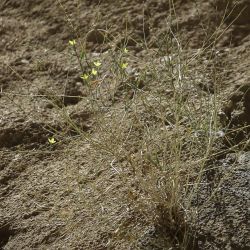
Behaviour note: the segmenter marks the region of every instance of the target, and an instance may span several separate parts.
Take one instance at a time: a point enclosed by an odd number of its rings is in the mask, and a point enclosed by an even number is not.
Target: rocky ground
[[[186,230],[192,234],[185,246],[189,249],[250,249],[248,221],[250,165],[249,142],[250,108],[250,69],[249,65],[250,51],[250,2],[242,0],[234,7],[234,1],[201,1],[176,0],[173,7],[170,1],[159,0],[103,1],[1,0],[0,6],[0,249],[172,249],[180,249]],[[161,108],[168,114],[165,123],[169,137],[173,136],[172,125],[176,121],[168,101],[176,97],[162,77],[152,77],[156,69],[163,75],[166,70],[163,62],[170,61],[180,58],[189,62],[181,99],[189,99],[198,106],[197,97],[202,95],[203,100],[212,99],[219,92],[221,107],[217,113],[222,135],[218,142],[212,145],[213,153],[205,163],[199,163],[202,147],[189,157],[189,149],[184,149],[183,165],[195,162],[194,171],[204,165],[199,183],[190,199],[183,199],[183,205],[188,203],[184,219],[154,215],[155,211],[161,211],[155,204],[163,197],[150,190],[151,178],[144,176],[157,176],[160,172],[146,168],[155,160],[141,160],[147,129],[154,132],[150,138],[149,150],[155,151],[161,139],[167,141],[166,137],[162,137]],[[80,78],[82,72],[72,46],[68,42],[75,38],[78,50],[81,42],[89,58],[101,61],[100,77],[93,80],[90,87]],[[128,55],[122,55],[129,63],[124,74],[111,69],[116,54],[124,45],[128,50]],[[183,133],[188,133],[186,128],[191,119],[181,114]],[[202,131],[198,130],[193,133],[198,145],[202,139]],[[159,96],[163,99],[161,105],[156,104]],[[197,120],[203,113],[197,109]],[[173,73],[178,70],[174,60]],[[55,138],[56,143],[49,142],[48,138]],[[178,73],[170,80],[177,81]],[[137,77],[144,72],[146,77]],[[144,105],[144,100],[149,100],[149,104]],[[88,65],[82,65],[85,71]],[[177,36],[181,43],[176,43]],[[170,43],[175,40],[175,47]]]

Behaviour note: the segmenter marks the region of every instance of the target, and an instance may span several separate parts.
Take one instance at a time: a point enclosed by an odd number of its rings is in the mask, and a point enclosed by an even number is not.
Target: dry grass
[[[171,19],[169,29],[159,43],[159,48],[154,50],[148,49],[145,57],[136,58],[125,42],[119,49],[111,40],[111,49],[103,54],[94,56],[87,52],[85,48],[86,37],[80,37],[76,34],[76,44],[71,46],[72,52],[79,64],[79,75],[90,74],[89,78],[83,81],[84,88],[87,94],[82,98],[87,110],[94,115],[94,126],[91,133],[84,131],[68,116],[67,111],[63,104],[57,105],[58,101],[55,96],[48,97],[58,110],[62,118],[75,133],[75,137],[71,138],[74,143],[81,142],[87,143],[91,149],[89,153],[91,159],[98,158],[98,163],[109,167],[115,177],[112,185],[103,184],[106,190],[100,190],[100,186],[93,183],[92,187],[100,195],[105,195],[110,210],[96,223],[103,228],[109,220],[114,220],[118,228],[114,229],[113,234],[104,237],[110,237],[112,241],[104,244],[115,247],[117,241],[133,241],[141,237],[144,231],[137,227],[139,222],[143,226],[153,224],[166,232],[165,237],[183,249],[189,246],[191,228],[189,226],[195,218],[195,212],[192,206],[192,201],[202,185],[204,174],[207,170],[208,162],[217,155],[233,149],[223,149],[224,129],[220,123],[218,114],[221,109],[224,96],[221,92],[221,76],[219,55],[215,48],[215,44],[224,31],[219,26],[199,51],[186,51],[182,48],[181,37],[178,32],[174,33],[171,28]],[[74,177],[80,189],[86,177],[74,171],[66,174]],[[124,210],[120,204],[131,208],[133,215],[129,220],[123,217]],[[95,215],[94,201],[84,205]],[[93,67],[98,71],[97,76],[90,75]],[[92,64],[97,61],[102,62],[101,66],[97,68]],[[108,31],[101,30],[106,42]],[[64,134],[60,133],[56,136],[63,139]],[[221,182],[214,187],[214,194]],[[103,181],[108,180],[111,176],[106,176]],[[128,47],[128,52],[123,51]],[[163,51],[168,51],[167,56]],[[66,20],[70,20],[66,14]],[[173,8],[173,17],[175,12]]]

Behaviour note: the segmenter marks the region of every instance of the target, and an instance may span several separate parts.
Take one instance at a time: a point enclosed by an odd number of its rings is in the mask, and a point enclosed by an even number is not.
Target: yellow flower
[[[87,80],[89,77],[89,75],[85,74],[84,74],[80,77],[84,80]]]
[[[124,53],[127,54],[128,53],[128,49],[126,48],[124,48]]]
[[[120,65],[121,69],[126,69],[128,67],[128,63],[123,63]]]
[[[50,144],[55,144],[56,142],[55,138],[51,137],[52,138],[48,138],[48,140]]]
[[[73,39],[74,40],[69,40],[69,44],[72,46],[76,45],[76,41]]]
[[[101,62],[97,61],[95,63],[94,61],[94,65],[97,67],[101,66]]]
[[[96,74],[97,76],[97,70],[93,68],[91,72],[91,74],[95,76]]]

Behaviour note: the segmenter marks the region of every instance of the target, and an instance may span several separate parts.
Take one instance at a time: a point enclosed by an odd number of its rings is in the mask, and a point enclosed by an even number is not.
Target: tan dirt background
[[[150,216],[151,208],[145,213],[139,203],[133,203],[133,194],[138,192],[137,180],[127,170],[122,177],[111,167],[112,158],[107,154],[95,151],[85,140],[78,140],[77,134],[62,117],[62,112],[51,105],[50,98],[43,98],[44,94],[81,96],[81,98],[64,98],[65,111],[77,124],[82,130],[97,139],[100,135],[97,128],[101,110],[93,111],[86,95],[86,87],[81,84],[80,71],[77,61],[70,53],[68,41],[76,36],[86,37],[88,52],[95,56],[111,48],[111,43],[95,30],[99,29],[108,30],[113,45],[118,46],[122,43],[125,34],[129,37],[127,46],[135,58],[134,66],[150,62],[150,53],[156,49],[162,35],[166,31],[169,18],[169,1],[159,0],[104,1],[90,0],[81,1],[27,0],[1,0],[0,5],[0,191],[0,249],[101,249],[178,249],[163,230],[157,228]],[[237,162],[238,168],[221,189],[216,201],[212,201],[199,211],[199,207],[207,196],[207,190],[201,192],[200,200],[194,201],[200,216],[196,224],[197,239],[193,249],[249,249],[249,233],[247,225],[247,210],[249,199],[249,174],[250,154],[246,149]],[[215,49],[219,51],[223,80],[222,91],[227,98],[225,102],[225,112],[235,126],[245,123],[250,124],[249,60],[250,56],[250,2],[243,0],[221,27],[231,26],[218,39]],[[197,1],[179,0],[175,2],[176,17],[171,25],[173,30],[178,29],[183,38],[182,44],[185,51],[192,52],[200,48],[204,42],[220,23],[227,1]],[[234,162],[234,154],[229,154],[218,160],[216,164],[225,170]],[[119,114],[121,106],[120,96],[126,95],[126,89],[121,89],[117,99],[114,103],[107,101]],[[50,145],[47,138],[53,134],[57,135],[58,144]],[[241,9],[245,8],[239,18],[231,25]],[[146,41],[148,48],[142,45]],[[134,145],[131,141],[131,152]]]

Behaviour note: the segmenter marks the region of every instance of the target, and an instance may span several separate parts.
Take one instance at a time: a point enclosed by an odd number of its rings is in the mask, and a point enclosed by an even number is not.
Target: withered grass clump
[[[231,150],[236,151],[241,149],[244,142],[225,149],[226,129],[220,122],[219,117],[224,97],[221,91],[223,75],[221,69],[220,52],[216,50],[216,42],[224,31],[220,26],[208,36],[202,47],[197,50],[186,50],[178,30],[174,32],[170,23],[174,20],[169,20],[167,32],[162,35],[156,47],[150,49],[145,39],[139,42],[147,53],[138,57],[126,42],[132,39],[123,34],[113,38],[108,30],[94,29],[98,34],[102,34],[101,42],[110,44],[104,53],[91,53],[86,50],[86,43],[89,39],[90,33],[83,37],[78,36],[76,31],[75,39],[69,41],[69,50],[79,64],[79,75],[85,94],[82,98],[87,104],[84,108],[93,114],[94,124],[90,132],[83,130],[71,119],[63,105],[58,105],[58,111],[74,133],[74,143],[81,142],[88,144],[89,149],[87,159],[95,167],[102,170],[91,177],[76,172],[75,178],[81,191],[83,183],[93,181],[91,187],[96,194],[95,199],[87,202],[83,194],[78,198],[84,200],[84,209],[89,211],[93,221],[98,227],[96,232],[87,231],[81,233],[99,238],[103,247],[126,249],[127,245],[136,248],[138,239],[143,239],[146,229],[153,225],[167,244],[181,248],[193,247],[192,226],[198,213],[192,203],[198,191],[204,184],[204,176],[208,170],[208,166],[211,161]],[[211,197],[215,194],[226,175],[214,187]],[[96,207],[98,203],[102,209],[102,214]],[[97,237],[98,230],[105,232]],[[122,39],[125,43],[117,45]],[[95,180],[102,175],[99,182]]]

